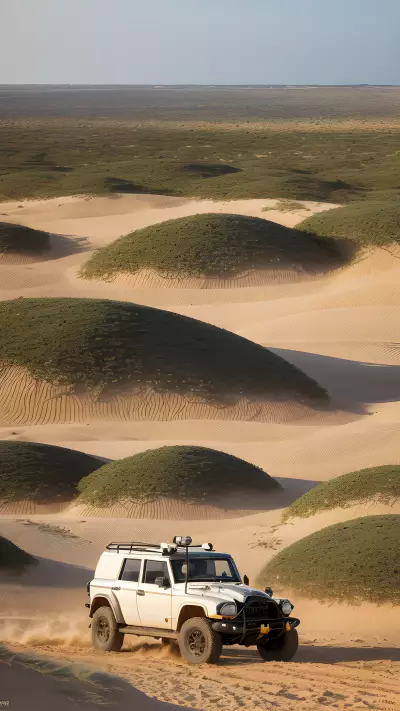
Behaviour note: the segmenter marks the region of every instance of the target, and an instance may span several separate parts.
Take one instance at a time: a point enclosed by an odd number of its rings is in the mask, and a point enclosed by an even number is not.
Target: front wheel
[[[291,660],[296,653],[298,646],[298,634],[296,629],[291,629],[279,637],[274,640],[267,641],[262,644],[257,645],[258,652],[264,661],[281,661],[286,662]]]
[[[210,664],[217,663],[220,657],[222,649],[222,639],[221,635],[213,630],[210,623],[203,617],[188,619],[182,626],[179,638],[179,646],[181,654],[189,663],[196,664],[208,663]]]
[[[93,616],[91,627],[92,635],[92,643],[94,648],[105,651],[120,651],[124,640],[124,635],[119,630],[115,618],[111,609],[105,606],[97,609]]]

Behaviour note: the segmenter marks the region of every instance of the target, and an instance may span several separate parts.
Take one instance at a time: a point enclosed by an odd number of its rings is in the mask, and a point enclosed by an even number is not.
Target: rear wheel
[[[112,610],[108,607],[101,607],[94,613],[91,626],[92,634],[92,643],[95,648],[105,651],[120,651],[124,640],[124,635],[119,630],[114,616]]]
[[[181,654],[189,663],[196,664],[208,663],[210,664],[218,662],[222,649],[222,639],[221,635],[213,630],[210,623],[204,618],[199,617],[187,620],[182,626],[179,639],[179,646]]]
[[[296,629],[291,629],[279,637],[274,640],[267,641],[263,644],[258,644],[257,648],[260,655],[264,661],[290,661],[296,653],[298,646],[298,634]]]

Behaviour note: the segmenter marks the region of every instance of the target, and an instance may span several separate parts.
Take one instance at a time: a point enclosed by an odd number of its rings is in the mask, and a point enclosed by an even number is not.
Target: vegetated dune
[[[86,419],[179,419],[207,417],[237,419],[279,419],[293,416],[292,405],[297,416],[328,407],[329,399],[325,390],[301,371],[267,349],[219,328],[168,312],[129,303],[86,299],[22,299],[0,303],[0,327],[2,335],[0,346],[1,379],[0,396],[0,420],[2,424],[57,422]]]
[[[279,586],[280,591],[286,587],[299,593],[321,600],[340,600],[351,602],[365,600],[376,603],[388,602],[400,605],[400,549],[398,543],[400,515],[368,516],[329,526],[300,540],[278,553],[265,567],[261,572],[258,579],[259,584]]]
[[[133,275],[133,283],[163,286],[194,286],[200,281],[203,287],[222,288],[229,286],[247,286],[249,281],[254,285],[257,281],[261,283],[276,279],[276,273],[297,272],[301,274],[326,272],[344,264],[345,260],[334,240],[327,237],[322,238],[263,219],[233,214],[210,214],[193,215],[163,222],[132,232],[96,252],[82,268],[81,275],[86,278],[112,280],[121,275]]]
[[[389,503],[400,498],[400,465],[385,465],[384,466],[369,468],[354,472],[348,473],[322,483],[315,487],[293,502],[284,512],[283,519],[287,520],[294,517],[308,517],[325,510],[331,510],[337,508],[348,507],[357,503],[364,503],[369,500],[378,502]]]
[[[312,216],[303,221],[299,227],[312,233],[319,237],[327,236],[344,240],[352,240],[361,248],[389,246],[391,243],[400,245],[400,201],[398,195],[391,200],[368,200],[351,203],[342,207]]]
[[[5,222],[0,222],[0,263],[6,262],[18,262],[25,259],[35,260],[51,246],[49,233],[22,225]]]
[[[77,495],[77,485],[81,478],[89,474],[102,465],[100,460],[84,453],[69,449],[37,443],[18,441],[0,441],[0,513],[7,513],[29,512],[33,513],[50,508],[54,511],[61,508]]]
[[[78,486],[80,494],[76,504],[87,504],[86,515],[90,515],[91,507],[101,509],[94,512],[101,515],[118,515],[119,510],[125,511],[125,515],[154,518],[161,512],[165,518],[184,517],[216,517],[218,509],[224,510],[223,516],[229,516],[232,509],[237,512],[253,508],[260,509],[271,506],[271,495],[282,488],[279,484],[261,469],[241,459],[217,450],[195,446],[166,446],[157,449],[153,449],[107,464],[82,479]]]
[[[21,574],[26,568],[28,566],[36,564],[36,559],[4,537],[0,536],[0,573],[15,574]]]

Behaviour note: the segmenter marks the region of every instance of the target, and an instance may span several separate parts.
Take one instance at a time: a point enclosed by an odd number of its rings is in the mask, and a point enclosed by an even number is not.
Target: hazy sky
[[[152,84],[192,83],[196,84],[279,83],[400,83],[400,0],[0,0],[0,83],[101,83]]]

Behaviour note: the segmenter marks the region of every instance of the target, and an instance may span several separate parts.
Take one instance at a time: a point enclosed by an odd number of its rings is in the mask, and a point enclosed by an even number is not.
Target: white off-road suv
[[[192,663],[217,663],[224,645],[256,645],[263,660],[289,661],[294,655],[298,645],[297,627],[300,621],[290,615],[294,606],[286,599],[273,598],[271,589],[266,587],[265,592],[249,587],[246,575],[243,583],[234,561],[230,555],[214,551],[212,544],[192,545],[191,537],[177,536],[172,544],[126,543],[110,543],[100,557],[93,580],[87,586],[90,601],[87,605],[91,619],[92,640],[94,647],[107,651],[120,651],[126,634],[159,638],[165,644],[178,644],[182,656]]]

